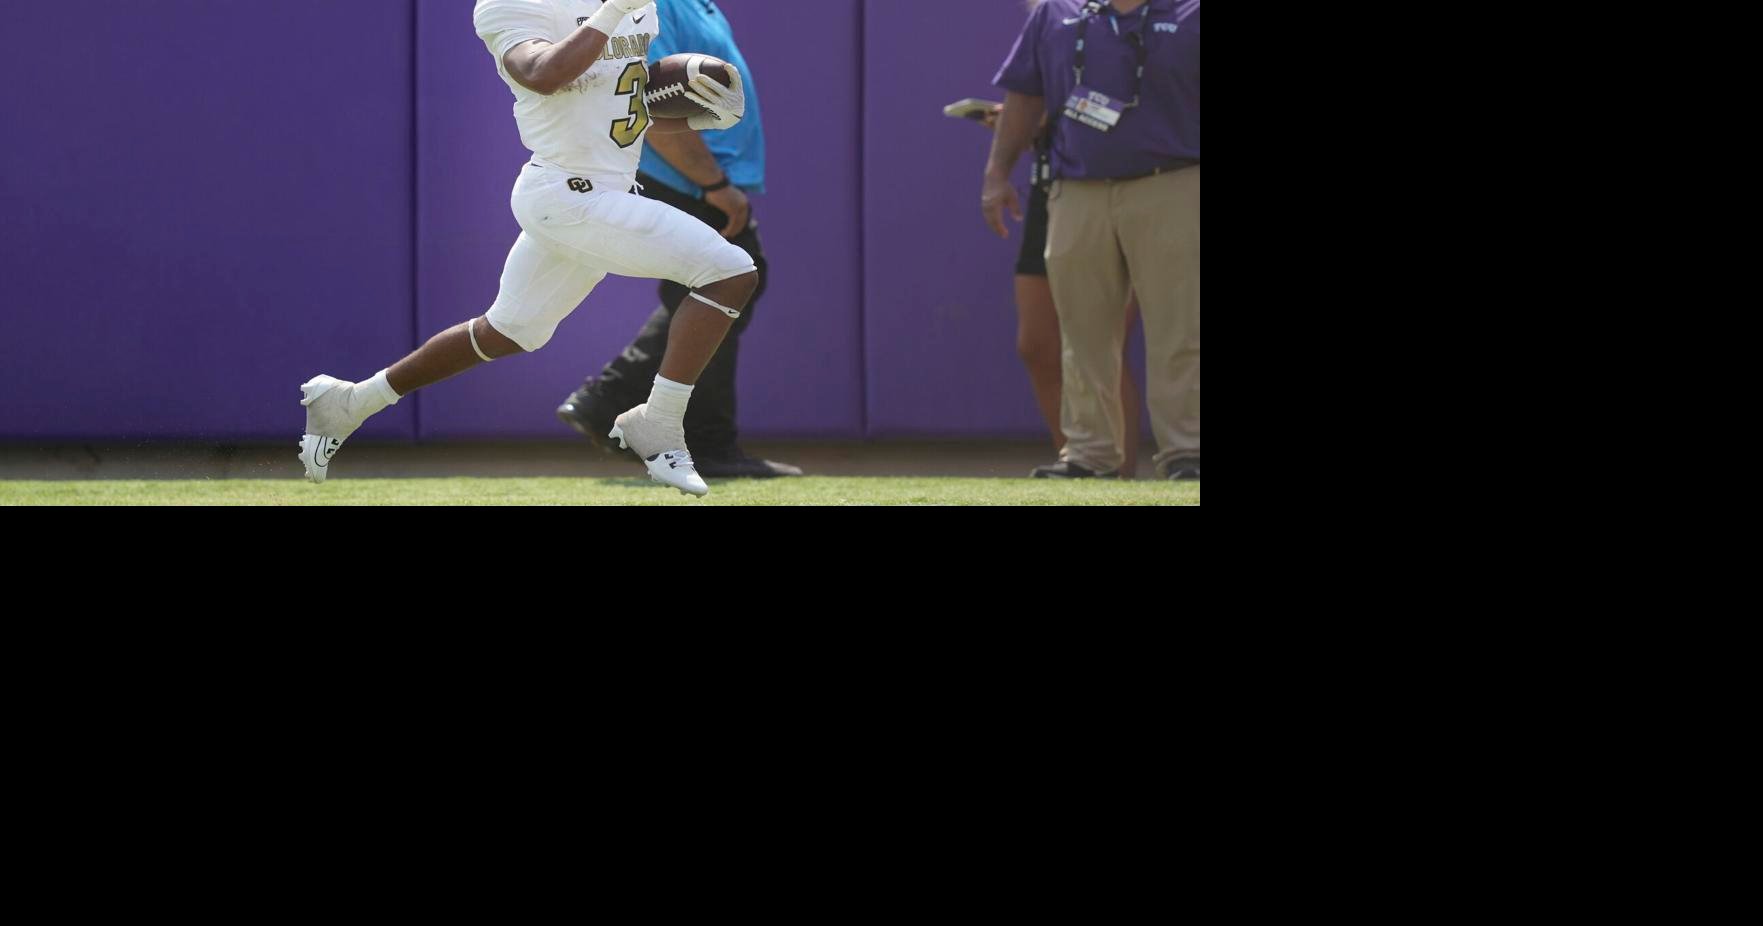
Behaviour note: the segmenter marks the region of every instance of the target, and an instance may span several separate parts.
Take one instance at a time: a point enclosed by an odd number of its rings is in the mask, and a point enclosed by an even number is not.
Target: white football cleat
[[[677,426],[670,428],[650,422],[646,416],[647,404],[636,407],[617,417],[608,437],[619,442],[621,448],[631,450],[643,459],[652,479],[675,488],[685,494],[703,497],[709,495],[709,487],[697,472],[685,442],[683,428]]]
[[[306,429],[300,447],[300,458],[308,481],[319,484],[326,482],[330,462],[343,443],[364,421],[351,416],[348,399],[355,384],[321,374],[302,386],[302,404],[307,410]]]

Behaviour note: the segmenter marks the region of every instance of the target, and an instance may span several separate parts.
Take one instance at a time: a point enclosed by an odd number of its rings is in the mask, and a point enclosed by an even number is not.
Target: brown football
[[[651,115],[657,118],[684,119],[704,113],[703,107],[684,96],[692,75],[700,73],[710,76],[726,87],[732,85],[727,63],[713,56],[685,52],[666,57],[650,66],[645,102]]]

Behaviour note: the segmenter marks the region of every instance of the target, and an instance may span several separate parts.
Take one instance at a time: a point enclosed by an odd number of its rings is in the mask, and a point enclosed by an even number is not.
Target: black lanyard
[[[1148,18],[1151,12],[1152,2],[1148,0],[1143,7],[1138,31],[1129,33],[1130,39],[1136,50],[1137,67],[1132,100],[1125,108],[1133,108],[1139,105],[1149,50],[1144,36],[1148,26]],[[1090,22],[1097,14],[1086,11],[1078,23],[1075,63],[1077,86],[1084,86],[1084,75],[1087,59],[1087,34]],[[1118,32],[1118,19],[1115,17],[1115,27]],[[1110,17],[1114,18],[1114,12],[1110,11]]]

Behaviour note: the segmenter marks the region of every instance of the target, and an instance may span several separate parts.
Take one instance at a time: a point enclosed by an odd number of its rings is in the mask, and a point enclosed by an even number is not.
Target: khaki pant
[[[1128,295],[1136,290],[1147,343],[1146,399],[1159,449],[1154,461],[1160,476],[1173,458],[1200,456],[1200,166],[1130,181],[1059,181],[1049,201],[1048,272],[1063,339],[1062,428],[1068,441],[1063,458],[1097,472],[1111,472],[1122,466],[1124,423],[1119,387]]]

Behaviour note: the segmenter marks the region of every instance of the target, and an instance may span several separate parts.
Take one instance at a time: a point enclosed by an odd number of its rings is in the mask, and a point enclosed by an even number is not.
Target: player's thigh
[[[693,289],[756,271],[754,258],[699,220],[665,203],[630,194],[609,192],[583,197],[582,207],[564,220],[546,222],[542,231],[557,245],[580,254],[584,262],[608,272],[630,277],[672,280]]]
[[[606,275],[606,271],[585,263],[573,252],[548,245],[523,231],[511,250],[504,268],[499,294],[487,317],[491,326],[529,352],[539,350],[551,339],[560,323],[579,306]]]

